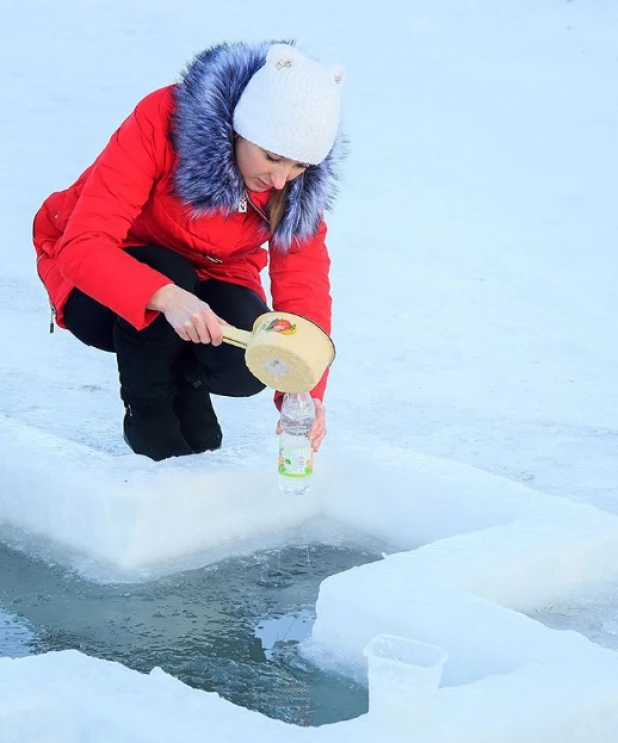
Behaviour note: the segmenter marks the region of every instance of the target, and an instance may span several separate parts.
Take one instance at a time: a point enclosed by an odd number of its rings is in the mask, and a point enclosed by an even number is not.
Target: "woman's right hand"
[[[148,305],[149,309],[161,311],[174,329],[183,340],[217,346],[222,343],[222,332],[221,325],[228,325],[225,321],[220,318],[211,310],[209,305],[201,300],[195,295],[174,284],[168,284],[156,291]]]

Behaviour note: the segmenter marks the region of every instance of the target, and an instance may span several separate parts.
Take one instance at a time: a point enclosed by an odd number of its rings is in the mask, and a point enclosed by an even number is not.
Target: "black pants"
[[[85,344],[109,352],[115,352],[114,329],[116,323],[145,341],[157,342],[169,360],[170,369],[184,356],[189,354],[196,358],[209,391],[216,395],[243,397],[254,395],[265,388],[249,371],[244,360],[244,350],[224,343],[217,347],[210,345],[182,341],[162,314],[145,329],[138,331],[112,311],[75,288],[70,295],[64,309],[64,321],[69,331]],[[168,277],[177,285],[195,294],[208,304],[217,315],[240,329],[251,330],[255,318],[270,309],[257,294],[248,288],[217,280],[200,281],[189,261],[174,251],[156,246],[127,248],[127,253]]]

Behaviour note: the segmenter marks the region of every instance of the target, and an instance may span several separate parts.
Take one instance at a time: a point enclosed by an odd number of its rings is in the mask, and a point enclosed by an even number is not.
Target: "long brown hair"
[[[274,191],[271,196],[268,203],[268,214],[271,231],[275,231],[280,222],[282,217],[283,217],[288,189],[288,185],[287,182],[283,189]]]
[[[288,186],[287,182],[282,190],[274,190],[268,201],[267,214],[271,231],[274,232],[279,224],[284,214],[286,199],[288,191]],[[234,155],[236,158],[236,147],[239,140],[249,141],[236,132],[234,132]]]

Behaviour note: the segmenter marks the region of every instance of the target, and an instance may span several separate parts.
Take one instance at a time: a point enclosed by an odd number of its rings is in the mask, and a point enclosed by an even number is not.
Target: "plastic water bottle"
[[[313,449],[308,437],[315,418],[315,406],[310,394],[306,393],[285,393],[281,409],[281,424],[282,430],[279,441],[279,459],[278,466],[280,491],[292,495],[302,495],[309,489],[313,467]]]

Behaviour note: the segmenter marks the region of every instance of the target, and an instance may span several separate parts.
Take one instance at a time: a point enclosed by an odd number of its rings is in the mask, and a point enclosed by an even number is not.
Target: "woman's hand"
[[[317,452],[327,432],[325,420],[326,412],[324,404],[318,398],[313,398],[315,410],[315,420],[309,435],[309,439],[312,445],[314,452]],[[276,431],[277,435],[281,434],[282,432],[281,422],[279,420]]]
[[[210,309],[209,305],[201,300],[195,295],[174,284],[169,284],[156,291],[149,303],[147,308],[161,311],[174,329],[183,340],[217,346],[222,343],[222,333],[221,324],[228,325]]]
[[[314,398],[315,414],[315,418],[309,438],[315,452],[317,452],[327,432],[325,419],[326,415],[326,409],[322,402],[318,399]]]

